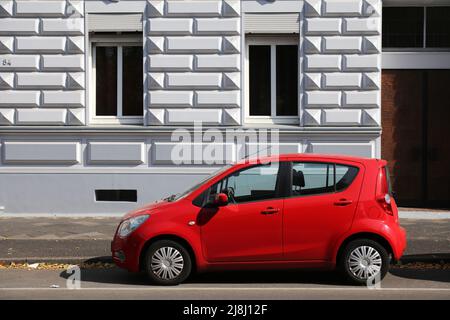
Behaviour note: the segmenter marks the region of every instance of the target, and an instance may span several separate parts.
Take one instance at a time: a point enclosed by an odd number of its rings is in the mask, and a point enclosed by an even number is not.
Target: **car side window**
[[[240,203],[254,201],[258,201],[276,198],[278,197],[278,183],[279,163],[269,163],[271,164],[258,165],[235,172],[229,176],[214,185],[210,188],[209,199],[212,199],[218,193],[223,193],[227,194],[231,203]]]
[[[292,168],[292,196],[319,194],[323,193],[334,192],[334,165],[325,163],[304,163],[294,162]]]
[[[356,167],[338,164],[330,163],[293,162],[292,166],[291,191],[292,196],[312,195],[319,194],[330,193],[344,190],[353,182],[358,172],[358,168]]]
[[[336,164],[335,168],[336,172],[336,191],[340,191],[345,189],[352,183],[356,176],[358,172],[358,168],[357,167],[341,165]]]

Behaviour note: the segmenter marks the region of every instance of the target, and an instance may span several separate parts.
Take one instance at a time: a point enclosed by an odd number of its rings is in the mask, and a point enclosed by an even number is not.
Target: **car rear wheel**
[[[389,268],[389,255],[386,249],[377,242],[369,239],[358,239],[352,241],[346,245],[339,260],[339,268],[349,282],[359,285],[373,285],[377,282],[381,281],[385,276]]]
[[[175,241],[169,240],[158,240],[147,249],[145,257],[145,270],[151,282],[160,285],[176,285],[181,283],[189,277],[192,267],[192,263],[190,255],[184,246]]]

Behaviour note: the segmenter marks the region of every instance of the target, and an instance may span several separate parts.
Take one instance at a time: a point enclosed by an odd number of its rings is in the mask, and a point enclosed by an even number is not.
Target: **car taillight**
[[[377,198],[378,203],[379,203],[385,212],[390,215],[393,215],[393,212],[391,203],[391,199],[390,195],[386,193],[384,196],[381,196]]]
[[[378,177],[376,194],[377,194],[376,198],[378,202],[385,212],[390,215],[394,215],[392,206],[392,202],[390,194],[390,187],[388,179],[388,174],[386,171],[386,167],[382,167],[384,168],[380,168]]]

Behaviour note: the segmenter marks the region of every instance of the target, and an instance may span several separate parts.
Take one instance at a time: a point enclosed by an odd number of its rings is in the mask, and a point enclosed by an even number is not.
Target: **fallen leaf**
[[[39,265],[39,263],[34,263],[32,264],[28,264],[28,267],[33,269],[37,269]]]

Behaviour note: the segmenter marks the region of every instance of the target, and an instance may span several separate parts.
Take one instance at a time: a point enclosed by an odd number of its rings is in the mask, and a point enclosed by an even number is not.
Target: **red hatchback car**
[[[171,285],[183,282],[193,271],[200,272],[208,270],[305,268],[340,269],[347,279],[356,284],[365,284],[373,279],[382,279],[388,270],[391,259],[397,260],[401,257],[406,246],[406,232],[399,224],[397,207],[392,196],[386,160],[342,156],[291,154],[245,161],[225,167],[185,192],[148,205],[126,215],[118,226],[112,245],[112,256],[117,265],[134,272],[145,271],[154,284]]]

